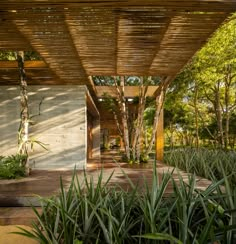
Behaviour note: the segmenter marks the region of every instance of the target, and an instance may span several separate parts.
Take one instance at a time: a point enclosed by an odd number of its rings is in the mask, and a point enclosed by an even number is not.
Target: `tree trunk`
[[[117,115],[115,111],[112,111],[115,122],[120,136],[123,138],[123,133],[118,119]]]
[[[28,150],[29,130],[29,119],[28,102],[27,85],[25,72],[24,67],[24,51],[19,51],[16,53],[17,57],[20,83],[20,100],[21,108],[20,119],[20,123],[18,131],[18,153],[21,155],[27,155],[26,160],[22,163],[25,168],[26,174],[29,175],[28,154]]]
[[[230,64],[227,68],[227,73],[225,79],[225,145],[224,145],[226,150],[228,148],[229,140],[229,129],[230,113],[229,108],[230,100],[230,96],[229,91],[230,93],[231,76],[231,69]]]
[[[194,104],[195,120],[195,145],[198,150],[199,147],[199,118],[198,103],[198,85],[196,80],[195,82],[194,97]]]
[[[156,110],[154,120],[152,133],[150,142],[148,147],[145,153],[145,156],[148,156],[150,153],[152,149],[154,141],[155,141],[156,133],[159,119],[161,111],[162,111],[164,101],[165,91],[166,91],[164,83],[162,84],[160,84],[160,92],[158,96],[156,98]]]
[[[130,149],[129,138],[128,119],[128,115],[124,93],[124,85],[125,87],[124,80],[124,76],[122,76],[120,77],[121,81],[120,87],[118,86],[117,79],[118,78],[114,77],[114,81],[116,89],[118,96],[118,102],[121,114],[122,123],[123,127],[123,131],[122,136],[123,134],[123,140],[126,154],[128,162],[130,159]]]
[[[18,153],[28,155],[27,144],[28,140],[29,126],[29,117],[28,104],[27,85],[25,72],[24,67],[24,51],[18,51],[17,54],[17,58],[19,71],[20,83],[20,93],[21,108],[19,132],[18,147]]]
[[[224,138],[223,125],[222,114],[220,102],[220,82],[218,81],[216,86],[214,90],[215,90],[215,111],[217,120],[218,132],[218,140],[221,148],[225,147],[224,146]]]
[[[150,153],[152,149],[154,141],[155,141],[156,135],[157,130],[158,126],[159,119],[161,112],[162,111],[165,98],[165,94],[168,87],[173,77],[169,76],[170,77],[167,77],[160,83],[158,88],[156,92],[156,110],[154,120],[152,133],[150,142],[148,147],[145,153],[145,157],[147,157]]]
[[[132,142],[132,154],[133,160],[139,160],[140,156],[141,133],[143,126],[143,114],[145,109],[146,99],[146,95],[148,87],[149,86],[144,86],[143,77],[141,77],[141,83],[139,87],[139,101],[138,110],[138,114],[136,122],[137,122],[134,131],[134,136]]]

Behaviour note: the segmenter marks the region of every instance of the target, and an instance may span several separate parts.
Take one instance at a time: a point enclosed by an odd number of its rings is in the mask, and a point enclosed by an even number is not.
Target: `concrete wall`
[[[86,98],[85,100],[87,90],[85,86],[76,86],[32,86],[28,87],[29,103],[29,108],[33,123],[30,127],[30,134],[34,139],[46,144],[48,151],[46,151],[34,142],[34,151],[30,153],[30,163],[32,168],[39,169],[73,169],[75,165],[79,169],[86,167],[87,143]],[[19,102],[19,88],[1,87],[0,98],[0,114],[3,124],[0,128],[1,142],[1,149],[0,154],[10,154],[15,153],[17,146],[17,140],[16,136],[19,123],[19,115],[20,111]]]
[[[17,132],[19,128],[20,119],[20,99],[19,95],[20,93],[20,89],[16,87],[11,87],[1,86],[0,89],[0,155],[11,155],[16,153],[17,149]]]

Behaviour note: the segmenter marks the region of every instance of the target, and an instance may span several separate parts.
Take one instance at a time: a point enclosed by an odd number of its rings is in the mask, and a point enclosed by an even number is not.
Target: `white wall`
[[[86,167],[87,138],[86,103],[85,95],[87,90],[85,86],[69,86],[28,86],[29,104],[29,110],[33,125],[30,126],[30,137],[47,144],[48,152],[36,144],[34,144],[34,151],[30,153],[30,163],[32,168],[39,169],[73,169],[76,164],[77,170]],[[0,129],[0,141],[1,145],[0,154],[7,155],[15,153],[17,146],[17,131],[19,123],[20,106],[19,105],[19,89],[10,87],[1,87],[0,98],[0,114],[3,125]]]
[[[0,155],[11,155],[16,153],[17,149],[17,132],[19,128],[20,119],[20,89],[16,87],[2,86],[0,86]]]

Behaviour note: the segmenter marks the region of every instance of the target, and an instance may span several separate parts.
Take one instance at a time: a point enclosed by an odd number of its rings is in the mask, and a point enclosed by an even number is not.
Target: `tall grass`
[[[85,173],[85,187],[82,188],[75,173],[69,189],[66,190],[61,180],[61,188],[59,196],[49,199],[42,199],[42,207],[43,211],[40,215],[36,209],[33,209],[38,219],[38,223],[34,223],[32,233],[21,228],[20,234],[34,239],[42,243],[64,243],[68,244],[75,243],[115,243],[119,244],[126,243],[172,243],[186,244],[227,243],[234,243],[234,233],[235,225],[234,214],[236,203],[229,184],[227,192],[223,192],[220,187],[224,180],[214,182],[204,191],[197,190],[195,187],[196,180],[194,175],[189,176],[189,180],[186,184],[180,175],[177,183],[174,179],[171,172],[161,176],[160,182],[154,165],[153,173],[152,186],[149,187],[147,183],[144,191],[138,191],[139,187],[130,182],[132,189],[128,192],[118,188],[113,188],[109,187],[109,178],[106,183],[102,183],[103,173],[101,172],[98,182],[95,184],[92,178],[88,178]],[[165,194],[166,189],[171,186],[174,192],[170,195]]]
[[[223,178],[225,173],[229,177],[228,181],[229,179],[230,184],[236,185],[236,151],[211,150],[202,148],[200,149],[188,148],[182,148],[170,150],[165,152],[164,159],[165,163],[171,166],[177,167],[190,173],[194,173],[199,176],[210,179],[214,177],[219,180]],[[223,166],[224,172],[222,169]]]

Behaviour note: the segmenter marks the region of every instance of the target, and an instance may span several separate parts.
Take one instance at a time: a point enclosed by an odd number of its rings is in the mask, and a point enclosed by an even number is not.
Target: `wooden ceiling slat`
[[[159,46],[170,20],[168,16],[167,18],[163,13],[150,11],[152,12],[147,13],[146,11],[137,13],[132,11],[128,12],[126,11],[120,14],[118,30],[118,40],[117,69],[117,73],[121,75],[130,74],[136,74],[140,73],[147,74],[151,63],[156,52]]]
[[[116,52],[115,23],[115,19],[114,12],[109,9],[94,9],[93,11],[86,9],[81,9],[78,16],[72,16],[68,13],[66,13],[66,21],[74,42],[76,48],[82,61],[83,66],[86,70],[88,75],[94,75],[93,70],[95,69],[99,69],[103,70],[103,74],[106,75],[111,73],[115,73]]]
[[[81,84],[86,83],[87,79],[86,73],[82,66],[72,41],[71,36],[66,25],[64,21],[64,16],[59,15],[55,20],[61,19],[60,24],[55,28],[54,24],[54,20],[50,18],[50,11],[48,11],[48,15],[42,16],[41,15],[41,19],[38,17],[39,24],[27,20],[27,16],[20,20],[16,19],[15,22],[16,25],[23,34],[30,42],[34,48],[44,59],[48,65],[57,75],[60,79],[64,80],[65,84]]]
[[[201,14],[185,14],[186,15],[181,14],[172,18],[170,25],[160,46],[160,51],[156,54],[156,58],[154,59],[149,72],[150,75],[161,74],[159,75],[174,74],[178,73],[185,64],[204,43],[219,25],[227,16],[226,14],[210,15],[205,16]],[[197,20],[196,15],[199,16]]]
[[[55,78],[54,84],[85,84],[94,92],[93,85],[87,75],[161,75],[165,76],[177,74],[195,52],[202,46],[215,30],[231,12],[236,11],[236,1],[228,0],[111,0],[98,0],[86,0],[82,1],[76,0],[3,0],[0,4],[0,50],[36,50],[43,58],[51,72],[49,77],[44,71],[45,79],[35,74],[38,82]],[[10,73],[6,76],[1,75],[2,69],[0,69],[0,78],[9,81]],[[37,80],[30,76],[32,82]]]

